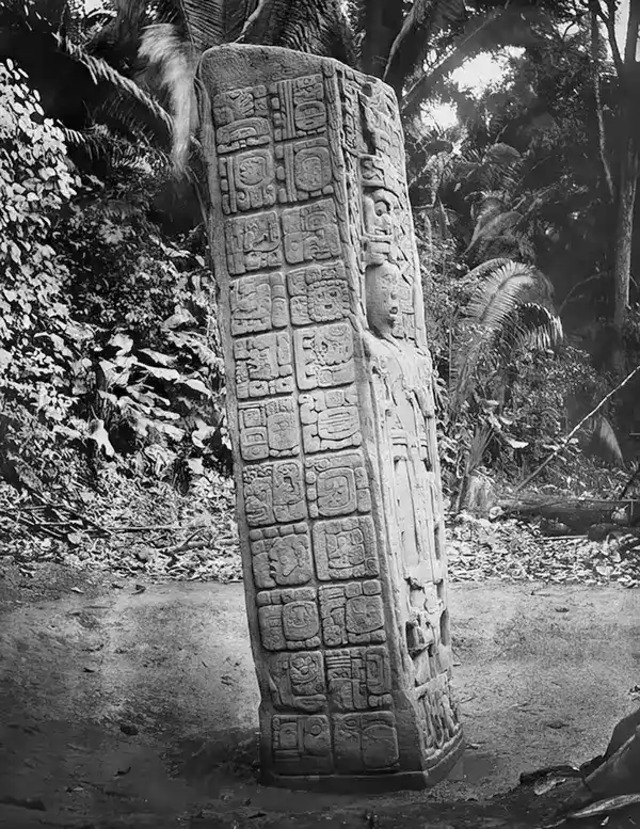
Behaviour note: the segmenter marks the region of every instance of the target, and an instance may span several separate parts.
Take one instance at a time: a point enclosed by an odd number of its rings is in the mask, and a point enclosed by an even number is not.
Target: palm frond
[[[478,363],[484,350],[509,323],[517,330],[516,317],[521,306],[532,301],[532,296],[538,296],[542,300],[539,304],[550,303],[550,284],[548,279],[530,265],[509,260],[497,260],[501,263],[489,271],[485,262],[483,275],[488,271],[488,278],[479,286],[470,300],[465,312],[466,318],[452,367],[451,376],[452,397],[458,406],[464,401],[471,390]]]
[[[132,135],[144,134],[162,143],[168,143],[172,130],[172,119],[159,103],[130,78],[118,71],[107,62],[60,33],[52,31],[49,23],[36,15],[17,10],[15,1],[0,7],[0,57],[12,57],[26,71],[34,88],[39,92],[45,114],[70,129],[81,130],[88,129],[100,116],[113,132],[124,131]],[[127,123],[118,124],[117,118],[120,108],[127,112]]]
[[[517,307],[512,315],[506,320],[495,339],[495,348],[501,359],[507,361],[512,357],[513,353],[524,348],[530,351],[549,351],[555,349],[562,341],[564,335],[561,321],[554,310],[538,302],[524,302]]]
[[[171,24],[153,24],[144,31],[139,52],[140,57],[145,58],[159,73],[161,86],[167,90],[170,98],[173,117],[173,142],[172,153],[176,170],[184,171],[188,156],[191,136],[197,127],[197,109],[194,82],[197,57],[195,50],[185,44],[176,27]]]
[[[484,161],[490,163],[496,164],[505,168],[522,160],[522,154],[514,147],[503,142],[496,142],[488,147],[485,151],[484,156]]]
[[[477,290],[467,306],[466,314],[468,318],[493,332],[499,328],[509,314],[513,312],[517,305],[530,300],[532,294],[547,296],[549,289],[549,280],[528,264],[511,261],[494,270],[486,281]]]
[[[232,42],[237,40],[245,24],[257,7],[259,0],[228,0],[225,4],[225,37],[224,42]]]
[[[606,460],[624,467],[624,457],[618,440],[612,425],[608,419],[604,416],[599,416],[596,421],[595,428],[591,438],[591,450],[595,452]]]
[[[500,191],[505,195],[511,194],[519,182],[522,169],[522,157],[518,150],[507,144],[498,142],[488,147],[483,156],[482,162],[479,166],[478,174],[483,190],[489,190]]]
[[[490,259],[478,265],[466,274],[461,281],[461,285],[474,284],[499,268],[504,266],[510,264],[512,260],[506,257]]]
[[[338,0],[259,0],[255,9],[246,22],[237,40],[242,43],[279,46],[298,51],[333,57],[344,60],[350,52],[350,45],[344,40],[347,31],[344,21],[344,13]]]
[[[151,154],[154,166],[170,167],[170,157],[155,145],[141,145],[137,142],[131,142],[112,133],[104,125],[98,124],[86,130],[75,130],[59,125],[68,148],[82,154],[92,162],[104,162],[113,167],[137,169],[147,168],[149,164],[149,157]]]
[[[94,57],[62,35],[54,32],[52,35],[61,51],[73,58],[87,69],[95,85],[98,85],[100,81],[106,81],[114,89],[132,98],[141,104],[166,126],[170,134],[173,128],[173,123],[169,114],[153,98],[143,91],[139,85],[116,70],[102,58]]]
[[[518,222],[522,220],[522,215],[517,211],[511,211],[503,212],[498,208],[482,215],[476,224],[472,238],[465,252],[465,256],[469,254],[484,241],[493,241],[502,237],[509,230],[517,226]]]
[[[195,50],[200,53],[211,47],[219,45],[228,40],[229,18],[227,6],[241,6],[241,4],[228,3],[224,0],[208,0],[204,2],[200,0],[178,0],[189,41]]]
[[[429,51],[433,46],[433,38],[435,34],[449,24],[464,21],[467,15],[464,0],[415,0],[404,21],[401,29],[391,46],[383,78],[400,93],[404,82],[424,60]]]

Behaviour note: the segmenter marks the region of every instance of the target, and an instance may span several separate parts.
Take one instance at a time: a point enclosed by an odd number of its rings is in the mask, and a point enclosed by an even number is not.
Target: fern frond
[[[110,157],[111,153],[111,146],[113,142],[113,137],[105,130],[94,128],[87,130],[76,130],[65,127],[62,123],[57,124],[63,134],[65,142],[68,147],[73,147],[82,151],[92,161]]]

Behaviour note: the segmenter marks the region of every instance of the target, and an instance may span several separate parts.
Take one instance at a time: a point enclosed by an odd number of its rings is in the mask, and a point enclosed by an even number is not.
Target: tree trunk
[[[636,56],[640,26],[640,0],[629,0],[629,13],[625,40],[624,57],[621,56],[616,43],[613,22],[615,11],[615,3],[609,3],[609,38],[618,73],[620,100],[619,104],[620,136],[619,177],[617,184],[617,210],[613,273],[613,306],[611,319],[615,338],[611,354],[611,366],[618,373],[623,373],[625,360],[622,334],[627,315],[631,269],[633,232],[638,170],[638,146],[634,132],[632,115],[636,94],[638,66]]]
[[[601,49],[597,9],[592,0],[590,28],[590,46],[592,69],[592,79],[594,94],[595,110],[598,127],[598,140],[600,157],[606,184],[610,199],[613,203],[615,195],[614,185],[609,162],[607,156],[606,138],[604,118],[601,94],[599,65]]]
[[[401,29],[403,20],[403,2],[390,2],[390,0],[374,0],[365,4],[364,17],[364,34],[361,59],[363,72],[382,78],[385,71],[390,50],[392,45]],[[399,90],[395,91],[399,94]]]
[[[613,324],[618,340],[620,340],[629,302],[629,291],[631,267],[633,229],[638,170],[638,152],[635,140],[632,136],[626,136],[620,167],[620,174],[618,190],[618,206],[615,242]]]

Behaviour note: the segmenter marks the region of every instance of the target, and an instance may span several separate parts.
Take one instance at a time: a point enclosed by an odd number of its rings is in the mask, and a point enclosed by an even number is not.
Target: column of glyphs
[[[199,73],[210,96],[212,124],[206,141],[212,201],[211,237],[217,276],[221,287],[220,310],[229,386],[229,421],[235,444],[240,529],[250,630],[262,698],[260,713],[263,773],[268,780],[289,784],[310,776],[326,776],[328,781],[366,777],[433,783],[451,764],[461,747],[461,733],[449,684],[449,649],[442,520],[429,359],[425,337],[419,272],[405,180],[403,141],[394,94],[381,83],[359,75],[334,62],[275,50],[231,46],[206,53]]]

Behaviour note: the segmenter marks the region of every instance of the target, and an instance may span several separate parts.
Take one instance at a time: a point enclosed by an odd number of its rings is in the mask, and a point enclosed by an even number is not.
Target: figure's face
[[[289,543],[285,542],[281,543],[275,543],[269,551],[270,570],[270,574],[279,584],[281,580],[287,579],[294,571],[298,565],[296,552]]]
[[[398,267],[390,263],[370,266],[366,272],[366,294],[367,316],[370,328],[380,336],[386,336],[392,333],[399,316],[399,303],[398,294],[400,273]]]

